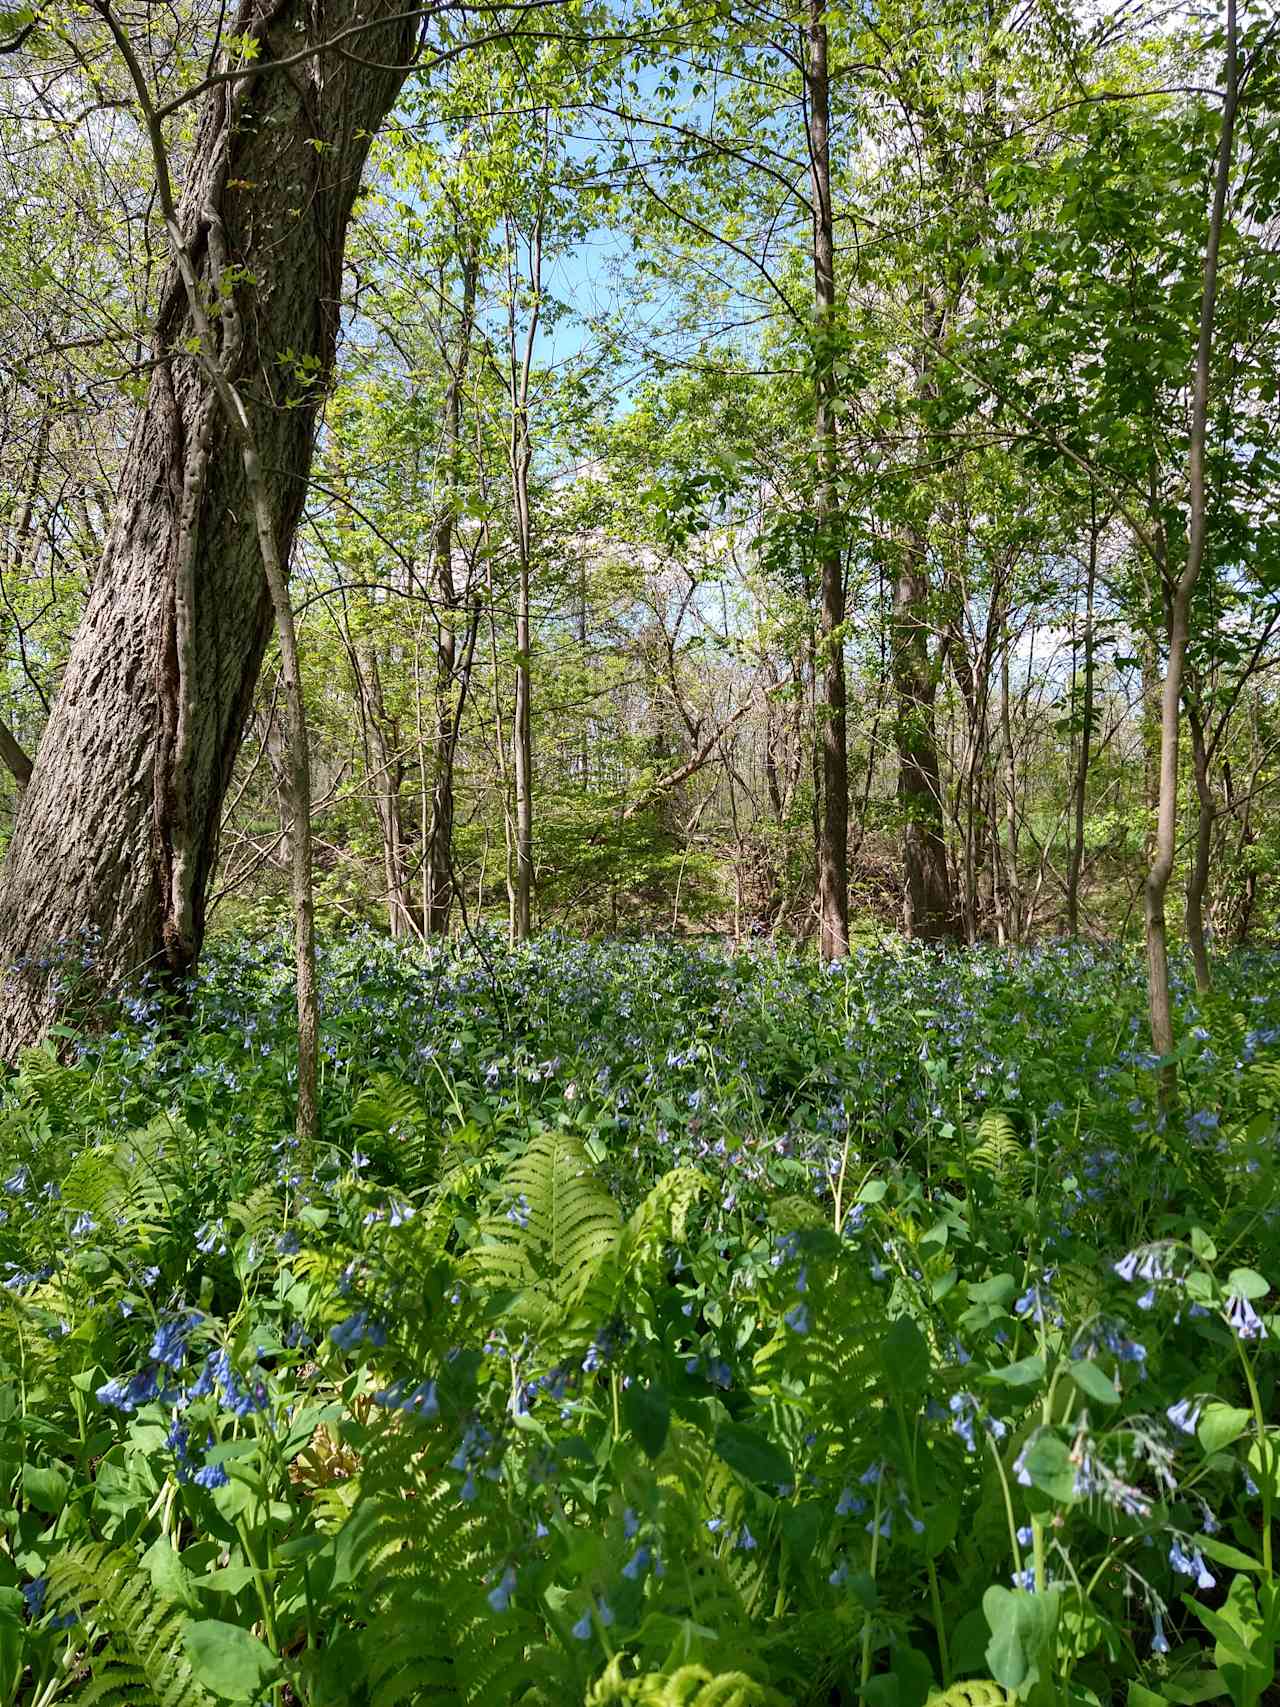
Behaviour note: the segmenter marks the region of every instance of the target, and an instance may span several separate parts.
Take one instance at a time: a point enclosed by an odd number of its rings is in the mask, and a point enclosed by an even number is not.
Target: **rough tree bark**
[[[258,39],[260,66],[251,77],[215,84],[206,95],[177,216],[183,245],[210,310],[234,313],[241,324],[228,377],[243,397],[269,513],[255,516],[247,461],[203,365],[188,353],[198,332],[180,269],[172,266],[162,289],[153,345],[156,366],[122,469],[116,510],[100,567],[36,761],[0,886],[0,963],[9,970],[0,1015],[0,1051],[7,1055],[38,1037],[72,996],[99,995],[145,968],[174,975],[190,971],[199,952],[221,808],[274,616],[260,536],[265,519],[279,563],[287,563],[309,472],[316,415],[334,357],[345,233],[371,138],[397,94],[413,51],[415,23],[396,0],[240,0],[232,28]],[[359,24],[362,32],[344,48],[274,65]],[[227,297],[220,303],[213,276],[221,270]]]
[[[830,115],[826,0],[810,0],[805,79],[813,221],[812,252],[814,279],[814,435],[817,477],[814,512],[820,582],[820,618],[823,682],[821,740],[821,811],[818,824],[817,852],[820,952],[825,961],[840,958],[849,953],[848,902],[848,800],[846,692],[844,657],[845,594],[843,561],[838,538],[836,408],[838,389],[835,366],[836,312],[833,221],[829,147]]]
[[[1231,169],[1234,127],[1238,96],[1236,2],[1228,0],[1224,95],[1219,149],[1204,261],[1202,298],[1194,371],[1188,460],[1190,507],[1186,560],[1169,590],[1166,672],[1161,695],[1159,798],[1154,853],[1144,888],[1149,1007],[1153,1048],[1159,1057],[1170,1058],[1174,1045],[1169,976],[1165,901],[1175,859],[1182,677],[1190,633],[1191,601],[1204,558],[1207,524],[1205,463],[1209,390],[1219,255]],[[1176,1066],[1170,1061],[1163,1070],[1162,1088],[1167,1102],[1176,1089]]]

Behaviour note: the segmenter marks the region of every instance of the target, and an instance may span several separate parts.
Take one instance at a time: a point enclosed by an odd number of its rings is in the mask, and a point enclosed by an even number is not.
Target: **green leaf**
[[[931,1363],[928,1345],[919,1329],[909,1317],[901,1316],[894,1320],[881,1341],[880,1352],[885,1378],[894,1395],[904,1397],[923,1390],[928,1381]]]
[[[1216,1260],[1217,1252],[1216,1246],[1205,1230],[1198,1226],[1193,1226],[1189,1234],[1191,1248],[1197,1259],[1207,1264],[1211,1264]]]
[[[1003,1306],[1008,1304],[1014,1297],[1019,1289],[1017,1283],[1012,1275],[1003,1273],[982,1282],[968,1284],[968,1296],[971,1302],[993,1304]]]
[[[148,1572],[157,1596],[164,1601],[178,1604],[191,1613],[199,1610],[199,1602],[194,1590],[192,1574],[182,1562],[179,1553],[167,1535],[160,1535],[142,1555],[141,1562]]]
[[[1269,1283],[1255,1270],[1248,1268],[1238,1268],[1231,1271],[1226,1282],[1227,1294],[1240,1296],[1250,1300],[1265,1297],[1270,1291]]]
[[[1008,1689],[1023,1692],[1040,1678],[1042,1663],[1048,1676],[1049,1657],[1048,1647],[1056,1625],[1059,1596],[1050,1592],[1037,1594],[1021,1589],[1011,1590],[992,1584],[983,1596],[982,1608],[992,1635],[986,1649],[986,1658],[993,1678]]]
[[[788,1484],[794,1480],[790,1460],[761,1432],[743,1424],[725,1423],[717,1431],[714,1442],[715,1451],[731,1467],[749,1480],[762,1485]]]
[[[1025,1467],[1033,1485],[1059,1503],[1066,1504],[1075,1503],[1076,1468],[1071,1461],[1069,1450],[1065,1443],[1056,1435],[1045,1433],[1040,1436],[1025,1454]]]
[[[1127,1707],[1169,1707],[1167,1698],[1144,1686],[1135,1682],[1130,1682],[1128,1686]]]
[[[1044,1359],[1036,1354],[1004,1367],[988,1369],[985,1373],[987,1379],[1012,1387],[1031,1386],[1041,1381],[1045,1373]]]
[[[36,1508],[50,1515],[57,1515],[66,1503],[68,1488],[68,1477],[58,1469],[24,1463],[22,1471],[22,1483],[24,1496]]]
[[[1220,1451],[1246,1431],[1252,1419],[1252,1414],[1249,1410],[1220,1403],[1211,1403],[1205,1407],[1197,1428],[1197,1436],[1207,1455]]]
[[[1080,1360],[1069,1365],[1069,1373],[1074,1383],[1085,1396],[1102,1405],[1109,1406],[1119,1404],[1121,1396],[1111,1381],[1096,1364],[1088,1360]]]
[[[1196,1536],[1196,1545],[1200,1551],[1216,1562],[1237,1570],[1252,1571],[1261,1571],[1263,1567],[1260,1562],[1237,1548],[1204,1534]]]
[[[187,1622],[184,1632],[184,1644],[196,1678],[214,1694],[225,1700],[250,1702],[279,1670],[279,1661],[262,1642],[240,1626],[211,1619]]]
[[[627,1425],[649,1458],[656,1459],[664,1448],[669,1432],[671,1416],[670,1397],[661,1386],[642,1386],[636,1381],[622,1393],[622,1409]]]

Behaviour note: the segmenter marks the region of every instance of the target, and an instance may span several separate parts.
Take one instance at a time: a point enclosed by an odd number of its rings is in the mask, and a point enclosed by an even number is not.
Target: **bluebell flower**
[[[591,1638],[592,1630],[592,1622],[589,1608],[572,1627],[571,1633],[578,1641],[585,1641]]]
[[[1226,1313],[1228,1322],[1240,1340],[1260,1340],[1267,1338],[1267,1331],[1264,1324],[1254,1309],[1250,1300],[1240,1295],[1233,1295],[1227,1299]]]
[[[1121,1259],[1112,1265],[1115,1273],[1123,1280],[1131,1283],[1135,1276],[1139,1260],[1139,1253],[1135,1251],[1130,1251]]]
[[[1184,1434],[1195,1435],[1201,1412],[1201,1400],[1187,1397],[1166,1408],[1166,1414],[1170,1422]]]
[[[1209,1570],[1199,1549],[1194,1547],[1188,1555],[1176,1537],[1170,1546],[1169,1555],[1170,1564],[1176,1572],[1195,1577],[1197,1581],[1197,1587],[1203,1590],[1212,1589],[1216,1584],[1216,1579]]]
[[[1016,1531],[1016,1537],[1020,1545],[1024,1546],[1029,1546],[1033,1544],[1034,1538],[1034,1532],[1032,1526],[1028,1525],[1022,1525]]]
[[[791,1329],[802,1336],[808,1334],[810,1327],[810,1320],[808,1307],[801,1302],[785,1313],[784,1320]]]
[[[829,1575],[828,1581],[831,1586],[841,1586],[848,1580],[849,1570],[847,1562],[842,1558]]]
[[[157,1329],[148,1352],[151,1358],[175,1370],[180,1370],[185,1362],[187,1341],[193,1328],[199,1320],[198,1314],[190,1313],[161,1323]]]
[[[1164,1630],[1161,1609],[1157,1607],[1152,1609],[1153,1633],[1151,1647],[1153,1653],[1162,1655],[1169,1653],[1169,1644]]]
[[[39,1619],[43,1612],[48,1590],[48,1580],[44,1577],[36,1577],[24,1585],[21,1590],[28,1616],[33,1622]]]
[[[632,1507],[626,1507],[623,1514],[623,1527],[625,1539],[633,1539],[639,1530],[639,1521],[636,1513]]]
[[[740,1550],[756,1550],[757,1542],[745,1522],[741,1528],[736,1544]]]
[[[334,1345],[345,1352],[366,1339],[375,1348],[386,1344],[386,1327],[375,1320],[371,1320],[367,1311],[361,1309],[330,1330],[329,1337]]]
[[[156,1364],[149,1364],[127,1379],[119,1377],[113,1378],[97,1390],[96,1395],[100,1403],[128,1414],[155,1399],[161,1391],[159,1368]]]
[[[194,1473],[192,1479],[197,1486],[211,1490],[227,1485],[229,1481],[229,1474],[222,1463],[206,1464]]]
[[[81,1238],[86,1237],[97,1229],[97,1224],[93,1216],[87,1210],[81,1212],[70,1225],[69,1236],[73,1238]]]
[[[853,1494],[852,1490],[847,1486],[843,1488],[835,1508],[836,1514],[841,1516],[852,1515],[860,1515],[866,1508],[866,1501]]]
[[[651,1549],[641,1545],[623,1568],[621,1573],[623,1577],[633,1581],[639,1580],[649,1565],[651,1558]]]
[[[506,1611],[517,1584],[517,1573],[514,1567],[509,1565],[505,1570],[501,1579],[497,1586],[490,1590],[486,1598],[493,1611],[500,1614]]]

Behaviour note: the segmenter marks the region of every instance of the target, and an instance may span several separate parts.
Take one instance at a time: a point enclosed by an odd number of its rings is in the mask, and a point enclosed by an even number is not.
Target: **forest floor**
[[[529,1703],[815,1704],[1030,1703],[1261,1702],[1274,1683],[1280,1609],[1271,1531],[1280,1496],[1275,1297],[1280,1280],[1280,956],[1251,952],[1220,960],[1211,998],[1177,970],[1180,1102],[1160,1112],[1138,954],[1076,947],[935,954],[892,943],[825,971],[811,960],[650,942],[595,945],[552,934],[513,952],[489,939],[429,953],[358,935],[322,952],[323,1139],[304,1155],[292,1135],[290,954],[281,940],[219,944],[180,1019],[145,991],[71,1061],[33,1053],[0,1090],[0,1702]]]

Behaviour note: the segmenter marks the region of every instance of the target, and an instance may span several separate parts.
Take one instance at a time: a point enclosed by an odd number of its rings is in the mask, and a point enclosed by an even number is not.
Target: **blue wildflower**
[[[514,1567],[509,1565],[505,1570],[499,1583],[487,1594],[488,1603],[494,1612],[499,1614],[506,1611],[517,1584],[517,1573]]]

